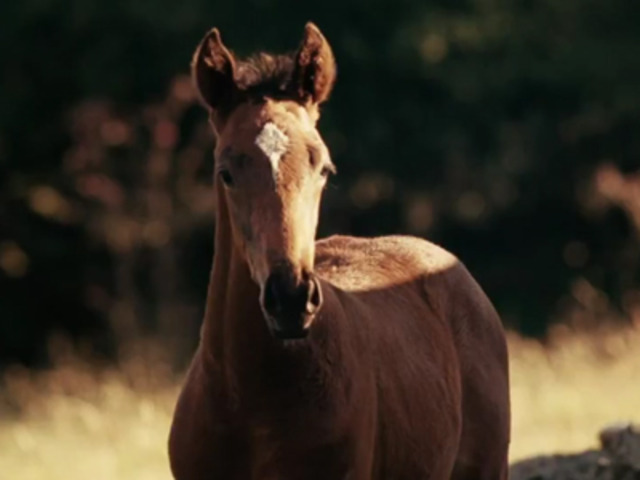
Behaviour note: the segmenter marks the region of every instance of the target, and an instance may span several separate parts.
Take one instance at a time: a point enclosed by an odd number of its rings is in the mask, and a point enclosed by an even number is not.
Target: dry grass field
[[[0,478],[26,480],[115,480],[170,480],[166,452],[166,441],[172,408],[178,391],[179,379],[172,378],[159,360],[131,361],[118,370],[99,369],[63,357],[52,371],[37,374],[19,369],[11,369],[4,375],[0,415]],[[616,421],[640,421],[640,328],[586,335],[556,332],[550,346],[510,336],[513,417],[513,440],[511,454],[513,460],[543,453],[576,451],[596,445],[596,433],[601,426]]]

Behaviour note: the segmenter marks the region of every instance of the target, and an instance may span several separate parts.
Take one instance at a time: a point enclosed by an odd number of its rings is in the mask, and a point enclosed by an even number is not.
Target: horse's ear
[[[303,39],[295,58],[295,65],[292,80],[292,86],[295,94],[304,102],[310,101],[319,104],[327,100],[331,92],[336,76],[336,66],[334,56],[328,42],[315,24],[308,22],[305,27]]]
[[[201,41],[194,54],[191,68],[193,77],[198,93],[206,105],[218,116],[224,115],[231,106],[237,91],[237,86],[235,80],[235,61],[231,52],[226,48],[222,42],[220,34],[217,28],[213,28]]]

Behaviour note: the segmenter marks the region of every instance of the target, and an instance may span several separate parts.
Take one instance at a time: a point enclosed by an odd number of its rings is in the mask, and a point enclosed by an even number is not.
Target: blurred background
[[[634,413],[639,381],[640,296],[640,3],[623,0],[467,0],[325,1],[306,6],[292,0],[207,1],[23,0],[0,2],[0,393],[0,470],[16,473],[9,478],[69,478],[69,459],[83,451],[83,461],[73,460],[82,478],[169,478],[164,445],[172,408],[181,377],[197,339],[213,252],[212,171],[213,138],[187,73],[194,47],[210,27],[219,26],[226,44],[241,56],[260,50],[283,52],[297,48],[305,21],[315,21],[331,43],[338,62],[338,82],[319,124],[339,171],[325,195],[319,234],[377,235],[403,232],[427,238],[458,254],[491,297],[511,334],[514,407],[514,458],[556,448],[583,448],[601,423]],[[593,400],[605,391],[617,391],[615,403]]]

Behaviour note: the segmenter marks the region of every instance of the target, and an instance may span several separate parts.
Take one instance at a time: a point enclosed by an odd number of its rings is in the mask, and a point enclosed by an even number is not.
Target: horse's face
[[[213,31],[195,54],[194,72],[201,94],[211,109],[211,119],[217,138],[215,154],[216,188],[222,189],[236,247],[248,265],[254,280],[260,287],[260,302],[271,331],[280,338],[299,338],[305,336],[322,304],[321,286],[313,274],[315,239],[321,196],[329,175],[334,169],[327,149],[316,128],[318,104],[327,97],[334,78],[323,78],[324,71],[317,68],[329,64],[333,75],[333,57],[326,41],[315,27],[308,25],[301,49],[292,68],[292,79],[296,73],[303,83],[297,87],[291,79],[284,87],[289,96],[251,98],[238,84],[238,80],[233,74],[235,64],[231,55],[222,45],[217,31]],[[226,94],[228,104],[210,92],[212,83],[214,87]],[[225,75],[226,70],[226,81],[210,75]],[[316,86],[324,87],[325,91],[319,91]],[[304,59],[308,62],[299,68]],[[304,68],[313,69],[305,73]]]
[[[321,289],[313,275],[315,238],[321,194],[333,167],[327,149],[315,127],[315,123],[305,108],[294,102],[283,101],[277,102],[267,101],[259,105],[243,104],[234,110],[219,135],[216,150],[216,173],[219,179],[218,185],[224,189],[236,245],[244,255],[254,279],[261,288],[261,304],[274,332],[283,336],[304,335],[321,304]]]

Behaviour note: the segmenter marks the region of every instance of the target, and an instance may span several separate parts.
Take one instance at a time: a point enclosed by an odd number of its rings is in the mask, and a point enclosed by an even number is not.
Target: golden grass
[[[47,375],[33,376],[27,371],[9,372],[7,383],[13,402],[20,405],[22,412],[17,414],[10,411],[0,414],[0,478],[27,480],[87,480],[154,480],[171,479],[166,454],[166,442],[172,407],[178,392],[177,382],[150,377],[152,373],[136,367],[98,374],[75,364],[58,367]]]
[[[597,446],[597,433],[605,425],[618,422],[640,422],[640,329],[636,329],[585,334],[572,334],[564,330],[557,333],[551,346],[546,349],[536,342],[523,340],[514,336],[510,337],[511,367],[512,429],[511,461],[542,453],[565,453]]]
[[[166,451],[166,441],[173,404],[178,391],[178,382],[158,367],[148,368],[149,362],[130,362],[124,369],[99,372],[69,360],[44,375],[16,369],[7,373],[3,395],[5,407],[0,412],[0,478],[27,480],[114,480],[170,480]],[[640,328],[619,332],[583,335],[556,334],[554,345],[545,349],[538,343],[510,335],[513,418],[512,460],[543,453],[576,451],[596,445],[596,433],[603,425],[618,421],[640,421]],[[9,402],[20,407],[21,413],[7,406]]]

